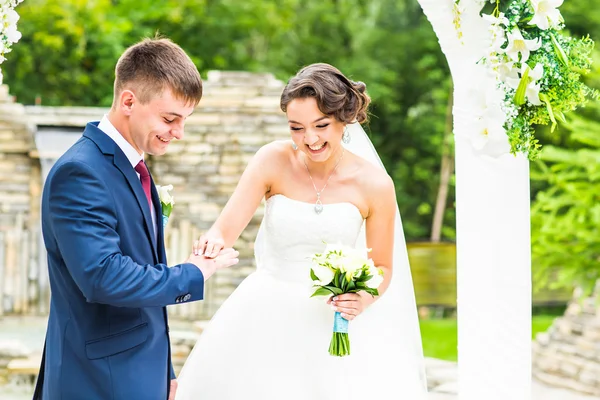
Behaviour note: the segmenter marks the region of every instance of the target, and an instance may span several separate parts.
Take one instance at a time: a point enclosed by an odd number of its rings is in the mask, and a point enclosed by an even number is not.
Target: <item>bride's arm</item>
[[[372,249],[370,256],[376,266],[382,269],[384,273],[384,279],[378,289],[380,296],[386,291],[390,283],[392,274],[395,220],[397,204],[394,185],[392,179],[385,173],[381,173],[377,178],[371,180],[371,187],[369,193],[369,214],[366,220],[366,237],[367,247]]]
[[[264,146],[256,153],[247,166],[241,177],[235,190],[216,221],[206,234],[202,235],[194,244],[194,252],[198,254],[204,253],[208,257],[216,257],[221,249],[225,247],[231,247],[251,220],[262,199],[271,187],[272,172],[281,161],[281,144],[274,142]]]
[[[378,288],[379,296],[374,297],[364,292],[342,294],[329,300],[335,311],[340,311],[343,318],[351,320],[362,313],[366,308],[384,294],[390,284],[392,276],[395,219],[396,213],[396,200],[394,184],[390,177],[384,172],[379,171],[366,174],[369,178],[364,187],[369,207],[369,211],[366,221],[366,237],[367,247],[373,249],[369,255],[375,265],[384,271],[384,279]]]

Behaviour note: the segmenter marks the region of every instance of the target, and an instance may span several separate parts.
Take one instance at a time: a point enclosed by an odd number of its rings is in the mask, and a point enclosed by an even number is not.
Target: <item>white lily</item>
[[[172,185],[160,186],[157,185],[157,189],[161,202],[167,205],[174,205],[175,203],[173,196],[169,192],[174,189]]]
[[[503,82],[507,83],[512,87],[512,83],[516,83],[515,90],[518,85],[519,81],[519,69],[514,67],[515,62],[507,62],[505,63],[500,63],[495,66],[496,70],[498,74],[498,78]]]
[[[473,147],[476,151],[492,155],[499,155],[508,153],[510,150],[510,145],[504,127],[506,116],[502,110],[500,105],[504,94],[500,89],[494,87],[484,92],[474,89],[471,93],[471,100],[474,107],[478,107],[479,111],[475,117],[473,129],[469,129],[470,134],[468,138]]]
[[[537,50],[541,47],[541,42],[540,38],[533,39],[529,40],[524,39],[519,29],[515,29],[512,31],[507,33],[509,43],[505,51],[514,61],[519,61],[523,63],[527,61],[530,55],[530,52]],[[519,54],[521,55],[519,60]]]
[[[508,26],[509,22],[502,12],[498,17],[491,15],[485,14],[481,17],[489,24],[488,29],[490,33],[490,40],[489,53],[504,53],[504,49],[501,48],[506,42],[506,35],[505,28],[501,25]]]
[[[530,25],[537,25],[540,29],[545,30],[555,27],[563,20],[560,12],[558,9],[562,4],[564,0],[530,0],[534,11],[534,17],[530,20]]]
[[[6,38],[9,43],[15,43],[19,41],[22,37],[21,33],[17,29],[17,23],[20,17],[16,11],[9,9],[5,17],[4,26],[5,30],[4,31]]]

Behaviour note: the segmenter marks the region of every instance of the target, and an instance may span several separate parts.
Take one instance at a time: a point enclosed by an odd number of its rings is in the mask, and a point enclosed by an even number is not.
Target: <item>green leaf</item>
[[[543,93],[540,93],[539,96],[540,100],[544,102],[546,105],[547,110],[550,118],[552,122],[551,131],[552,132],[553,132],[557,124],[552,108],[550,101],[547,95]]]
[[[525,96],[527,87],[529,83],[529,74],[530,70],[529,66],[527,66],[524,72],[520,81],[514,97],[514,101],[517,106],[522,106],[525,102]]]
[[[311,279],[314,281],[318,281],[319,279],[314,272],[312,268],[311,267],[310,273]]]
[[[334,293],[325,287],[320,287],[309,297],[322,296],[329,296]]]
[[[355,282],[353,281],[349,281],[351,282],[348,282],[347,286],[347,290],[346,290],[347,292],[352,290],[356,289],[357,286]]]
[[[564,66],[569,67],[569,60],[564,50],[560,45],[554,35],[554,34],[550,33],[550,37],[556,54],[559,60]]]
[[[567,123],[564,113],[560,111],[554,111],[554,114],[557,119],[563,123]]]
[[[329,290],[335,295],[339,295],[343,294],[342,290],[340,288],[333,286],[329,285],[324,287],[325,288]]]
[[[164,215],[169,218],[173,208],[173,204],[166,204],[161,202],[162,210],[162,215]]]
[[[345,273],[340,273],[337,278],[337,285],[335,285],[343,290],[344,290],[345,284]]]

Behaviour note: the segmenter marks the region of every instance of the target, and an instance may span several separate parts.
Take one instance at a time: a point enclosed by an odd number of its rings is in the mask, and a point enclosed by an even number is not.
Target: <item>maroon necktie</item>
[[[136,172],[140,174],[140,180],[148,202],[150,209],[152,208],[151,196],[150,185],[150,175],[146,165],[142,159],[135,167]]]

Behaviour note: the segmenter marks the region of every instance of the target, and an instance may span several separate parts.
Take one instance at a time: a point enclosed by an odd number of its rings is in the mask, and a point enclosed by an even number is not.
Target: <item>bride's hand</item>
[[[343,318],[351,321],[363,312],[375,299],[374,297],[366,293],[347,293],[342,295],[334,296],[328,300],[328,304],[331,304],[334,311],[340,312]]]
[[[215,258],[220,252],[224,247],[224,241],[220,232],[215,229],[211,229],[194,242],[193,249],[193,254],[198,255],[203,255],[208,258]]]

